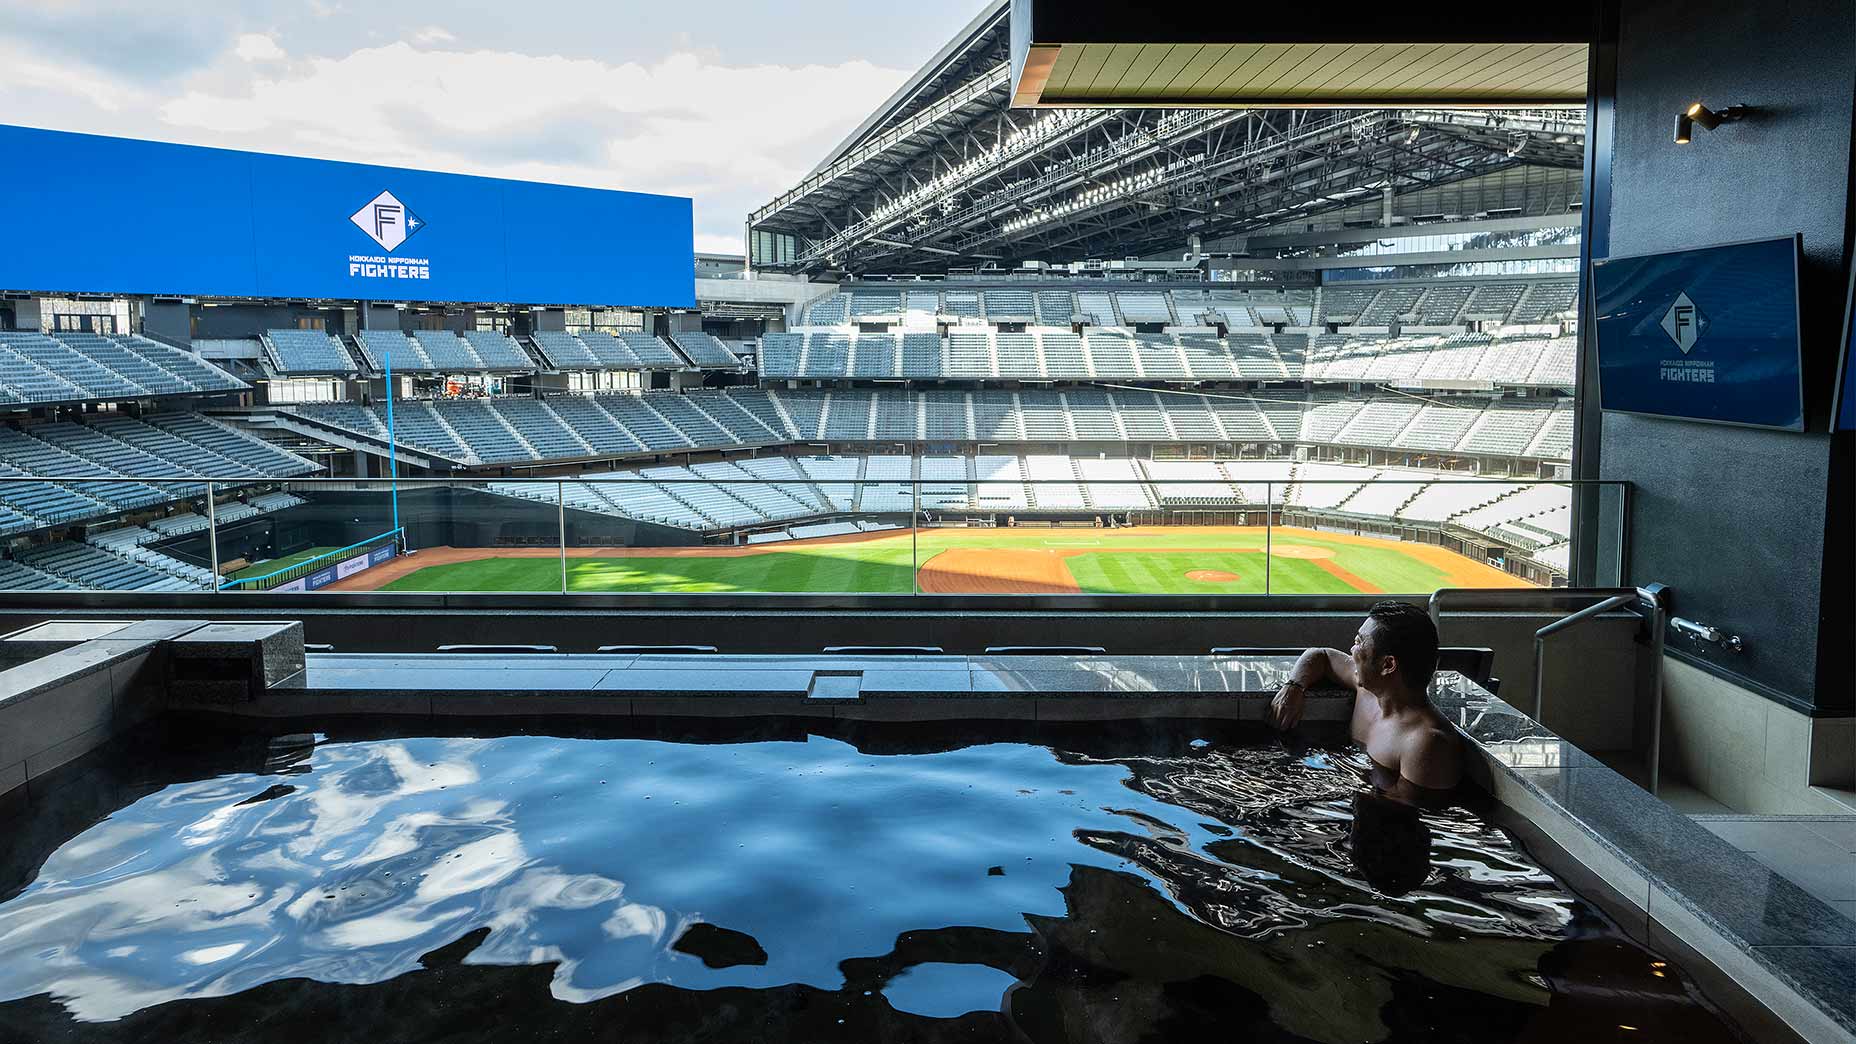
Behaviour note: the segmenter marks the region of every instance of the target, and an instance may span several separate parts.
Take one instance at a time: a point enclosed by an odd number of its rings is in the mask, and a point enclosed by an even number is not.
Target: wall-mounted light
[[[1747,105],[1736,104],[1718,112],[1708,108],[1701,101],[1695,101],[1685,108],[1676,118],[1674,132],[1674,143],[1685,145],[1691,143],[1693,127],[1699,125],[1706,130],[1714,130],[1724,123],[1738,121],[1746,117],[1751,110]]]

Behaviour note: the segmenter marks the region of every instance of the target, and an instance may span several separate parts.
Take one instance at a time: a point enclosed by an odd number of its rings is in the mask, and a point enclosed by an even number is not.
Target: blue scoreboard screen
[[[1799,238],[1791,237],[1648,255],[1594,261],[1591,278],[1597,338],[1601,407],[1607,410],[1802,431],[1804,423],[1799,334],[1798,281]]]
[[[9,201],[8,248],[0,251],[0,289],[21,291],[694,307],[692,207],[688,198],[582,188],[0,126],[0,197]]]

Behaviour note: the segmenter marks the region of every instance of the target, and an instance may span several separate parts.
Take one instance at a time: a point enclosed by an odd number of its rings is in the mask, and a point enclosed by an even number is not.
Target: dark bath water
[[[850,1040],[855,1041],[1709,1041],[1738,1039],[1674,967],[1635,945],[1474,813],[1425,813],[1430,842],[1396,815],[1384,841],[1351,837],[1361,761],[1347,749],[1292,749],[1260,734],[1197,732],[998,741],[896,730],[819,735],[773,726],[775,733],[666,738],[395,737],[372,733],[209,740],[93,787],[94,812],[58,796],[19,821],[0,890],[0,1041]],[[153,737],[118,752],[113,764],[139,764],[164,741]]]

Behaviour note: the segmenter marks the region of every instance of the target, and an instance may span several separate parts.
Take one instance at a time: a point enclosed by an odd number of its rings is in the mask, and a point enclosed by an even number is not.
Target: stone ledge
[[[1738,992],[1759,1006],[1742,1021],[1780,1028],[1802,1041],[1846,1044],[1856,1032],[1856,924],[1509,705],[1470,684],[1436,686],[1432,698],[1472,744],[1471,776],[1552,843],[1553,853],[1536,853],[1550,869],[1570,879],[1595,878],[1605,884],[1596,897],[1613,899],[1611,913],[1658,944],[1692,953],[1710,978],[1710,992],[1727,998]]]

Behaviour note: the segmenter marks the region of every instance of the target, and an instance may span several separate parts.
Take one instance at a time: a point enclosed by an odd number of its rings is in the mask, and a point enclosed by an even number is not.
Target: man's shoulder
[[[1401,774],[1413,782],[1426,787],[1447,788],[1454,786],[1462,772],[1462,746],[1460,737],[1446,725],[1428,724],[1411,728],[1402,746]]]

